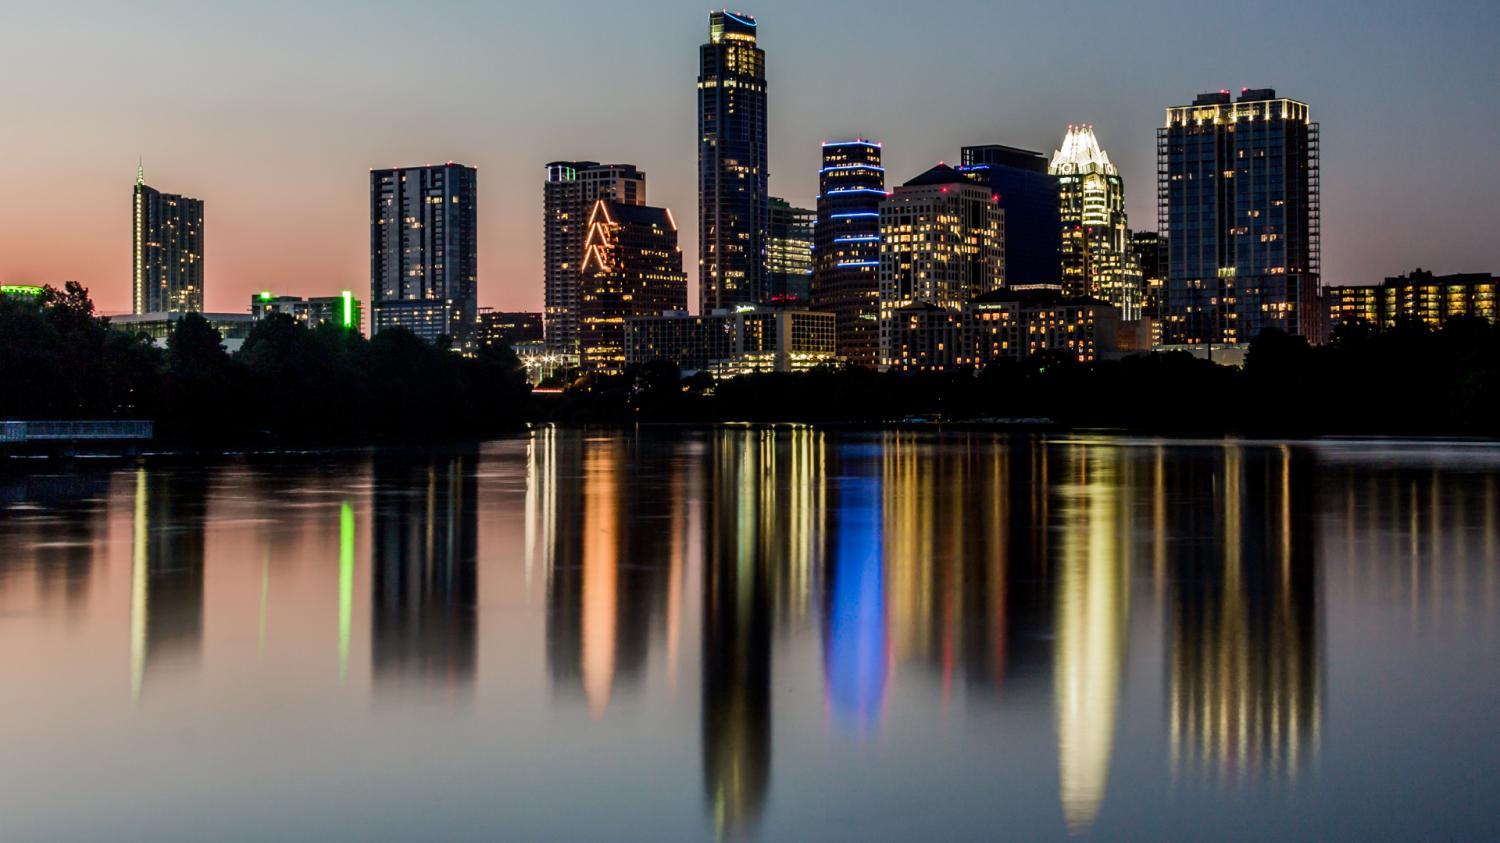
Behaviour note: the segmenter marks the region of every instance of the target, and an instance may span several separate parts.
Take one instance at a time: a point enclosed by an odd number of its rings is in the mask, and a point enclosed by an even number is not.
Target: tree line
[[[716,382],[705,373],[685,373],[669,360],[633,367],[622,376],[575,376],[559,395],[532,395],[517,357],[504,347],[465,357],[396,328],[369,339],[333,324],[309,329],[279,314],[255,323],[241,349],[231,355],[210,323],[191,313],[176,323],[163,350],[144,335],[113,329],[97,315],[85,289],[71,282],[62,290],[46,289],[40,299],[0,297],[0,419],[154,419],[160,439],[214,444],[295,442],[410,441],[485,437],[529,423],[705,423],[723,421],[882,424],[897,421],[1047,420],[1062,428],[1102,428],[1164,433],[1500,435],[1500,328],[1482,319],[1453,318],[1439,328],[1412,321],[1380,333],[1364,325],[1344,325],[1324,347],[1272,329],[1252,341],[1243,369],[1222,366],[1182,353],[1158,353],[1084,364],[1063,355],[1041,354],[1024,361],[999,361],[980,370],[933,373],[883,373],[860,368],[827,367],[796,374],[757,374]]]
[[[281,314],[257,321],[238,352],[225,351],[220,333],[198,314],[187,314],[175,323],[163,349],[143,334],[114,329],[97,313],[86,289],[71,281],[63,290],[45,288],[40,298],[0,296],[0,419],[153,419],[160,440],[203,444],[340,443],[359,441],[410,441],[481,437],[514,429],[523,423],[529,391],[522,366],[509,349],[497,348],[466,358],[400,329],[383,331],[371,340],[341,326],[323,325],[310,329]]]

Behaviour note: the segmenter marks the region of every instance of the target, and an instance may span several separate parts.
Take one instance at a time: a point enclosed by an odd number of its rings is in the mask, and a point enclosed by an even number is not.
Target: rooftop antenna
[[[142,159],[138,156],[137,178],[136,182],[137,186],[144,186],[143,166]]]

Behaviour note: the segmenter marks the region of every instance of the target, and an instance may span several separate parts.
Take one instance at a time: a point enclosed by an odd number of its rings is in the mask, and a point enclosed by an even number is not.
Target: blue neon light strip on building
[[[847,165],[834,165],[821,168],[819,172],[824,173],[836,171],[859,170],[870,170],[884,172],[884,168],[880,166],[861,164],[851,164]]]
[[[832,188],[827,192],[831,194],[838,193],[871,193],[883,196],[887,195],[884,190],[872,188]]]
[[[865,235],[863,236],[854,236],[836,237],[833,242],[836,243],[849,243],[878,242],[880,237],[873,235]]]
[[[847,213],[840,213],[831,215],[831,219],[864,218],[869,218],[873,217],[877,218],[880,216],[878,212],[851,212]]]
[[[880,148],[880,143],[861,140],[855,140],[853,141],[844,141],[826,142],[821,145],[825,148],[831,148],[851,146],[860,146],[874,148]]]
[[[839,262],[836,266],[840,268],[851,267],[865,267],[880,266],[880,261],[876,260],[870,261],[859,261]]]
[[[758,26],[757,22],[753,20],[747,20],[738,16],[738,15],[724,11],[724,14],[730,18],[747,26],[754,27]]]

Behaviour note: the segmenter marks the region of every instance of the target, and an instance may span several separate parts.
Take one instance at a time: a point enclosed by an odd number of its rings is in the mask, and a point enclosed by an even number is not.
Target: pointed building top
[[[143,164],[142,159],[138,158],[137,178],[136,183],[137,186],[144,186]]]
[[[1063,142],[1061,149],[1054,152],[1049,171],[1052,175],[1099,173],[1107,175],[1118,175],[1118,171],[1110,161],[1107,154],[1100,146],[1091,125],[1070,126]]]

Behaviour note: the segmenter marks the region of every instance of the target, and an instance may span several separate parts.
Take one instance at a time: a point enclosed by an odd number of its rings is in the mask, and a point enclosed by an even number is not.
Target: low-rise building
[[[1057,352],[1082,362],[1092,362],[1119,349],[1121,332],[1120,309],[1100,299],[1085,297],[1065,297],[1048,290],[998,289],[970,301],[959,311],[921,303],[898,309],[891,333],[894,354],[890,368],[899,371],[938,371],[959,368],[979,368],[1001,359],[1022,360],[1041,352]]]
[[[1380,331],[1392,328],[1399,322],[1410,320],[1437,326],[1455,316],[1479,317],[1494,322],[1497,317],[1497,280],[1491,273],[1468,273],[1437,275],[1419,268],[1409,274],[1386,279],[1378,286],[1343,286],[1327,288],[1324,293],[1330,330],[1342,324],[1365,323]]]
[[[190,314],[181,312],[157,312],[153,313],[119,315],[110,317],[110,327],[116,330],[147,335],[159,347],[166,347],[168,338],[176,324]],[[239,350],[248,336],[256,320],[255,316],[243,313],[200,313],[194,315],[200,316],[221,334],[223,348],[232,353]]]
[[[837,354],[834,313],[779,307],[746,307],[735,310],[719,310],[705,316],[694,316],[684,312],[666,312],[659,316],[626,319],[626,365],[639,365],[661,359],[672,360],[684,369],[709,371],[717,377],[729,377],[756,372],[800,372],[834,362]]]
[[[539,312],[503,312],[488,308],[479,308],[474,338],[477,348],[486,348],[505,345],[513,349],[520,345],[543,341],[544,336],[543,315]]]
[[[338,295],[317,297],[277,296],[266,290],[251,297],[250,312],[254,320],[258,321],[274,314],[285,314],[309,328],[324,324],[331,324],[360,331],[363,323],[363,304],[348,290]]]

